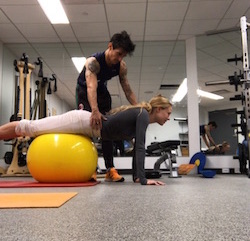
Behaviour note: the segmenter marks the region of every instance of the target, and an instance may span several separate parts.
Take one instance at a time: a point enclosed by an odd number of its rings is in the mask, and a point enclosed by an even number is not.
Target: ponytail
[[[134,108],[143,108],[147,110],[150,114],[152,112],[153,108],[157,108],[158,107],[163,108],[167,108],[173,105],[168,101],[168,99],[159,94],[160,95],[158,95],[154,97],[148,102],[146,102],[144,101],[135,105],[123,105],[119,107],[113,109],[108,113],[111,114],[115,114],[119,112]]]

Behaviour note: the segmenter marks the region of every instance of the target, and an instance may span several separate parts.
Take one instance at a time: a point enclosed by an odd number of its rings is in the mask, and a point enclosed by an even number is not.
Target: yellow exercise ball
[[[71,134],[45,134],[35,138],[31,143],[28,149],[27,156],[27,164],[29,171],[33,178],[40,182],[47,183],[68,183],[85,182],[89,181],[96,170],[98,157],[97,151],[92,141],[87,137],[81,135]]]

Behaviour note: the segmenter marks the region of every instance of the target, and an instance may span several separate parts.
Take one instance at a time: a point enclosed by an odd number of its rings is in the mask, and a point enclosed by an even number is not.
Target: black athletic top
[[[98,62],[100,66],[100,71],[97,75],[98,85],[98,91],[100,91],[104,89],[106,90],[107,82],[109,80],[113,77],[119,75],[120,67],[120,62],[117,64],[110,67],[107,64],[105,60],[105,52],[99,52],[101,53],[96,53],[91,56],[94,57],[95,57]],[[85,77],[86,67],[84,67],[77,80],[78,85],[82,86],[82,87],[86,88],[86,81]]]
[[[149,115],[148,111],[143,108],[132,108],[127,110],[120,112],[116,114],[107,116],[107,121],[103,121],[102,124],[103,126],[101,132],[101,136],[103,140],[131,140],[135,137],[135,169],[135,173],[136,177],[140,179],[141,184],[145,185],[147,184],[147,180],[145,176],[144,164],[145,162],[145,140],[146,130],[148,126],[149,122]]]

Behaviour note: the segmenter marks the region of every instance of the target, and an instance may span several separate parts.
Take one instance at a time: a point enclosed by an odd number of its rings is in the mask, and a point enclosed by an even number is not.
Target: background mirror
[[[242,110],[243,108],[241,101],[231,101],[229,100],[237,95],[241,95],[242,88],[241,84],[236,88],[234,84],[229,85],[229,76],[239,75],[243,73],[243,63],[239,60],[230,62],[236,56],[241,59],[242,55],[241,31],[229,31],[231,32],[219,34],[219,33],[208,36],[201,36],[197,38],[198,75],[200,88],[213,93],[223,96],[223,100],[216,101],[207,99],[205,103],[201,97],[200,104],[200,124],[206,124],[210,121],[215,121],[218,125],[217,129],[211,132],[212,135],[216,143],[221,143],[224,141],[229,141],[231,148],[228,154],[236,154],[237,145],[243,137],[240,133],[237,136],[237,131],[242,130],[239,128],[233,128],[232,124],[240,123],[239,117],[236,113],[237,110]]]

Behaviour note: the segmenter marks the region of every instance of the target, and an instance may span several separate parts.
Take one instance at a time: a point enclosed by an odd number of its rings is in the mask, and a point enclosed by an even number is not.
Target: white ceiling
[[[125,30],[131,35],[131,39],[136,43],[136,49],[132,57],[125,57],[128,68],[128,79],[139,101],[147,100],[157,93],[161,93],[170,98],[176,90],[160,90],[160,84],[180,84],[186,75],[185,40],[197,35],[198,80],[201,90],[224,92],[225,99],[221,101],[213,101],[202,98],[199,104],[203,106],[220,105],[229,101],[229,97],[235,96],[234,86],[228,85],[205,86],[205,82],[227,80],[229,76],[243,67],[241,61],[237,66],[233,63],[227,63],[227,58],[232,58],[235,54],[242,56],[240,31],[231,31],[227,33],[207,36],[207,31],[219,31],[239,27],[240,17],[245,16],[250,20],[250,0],[244,0],[101,0],[62,0],[63,5],[70,22],[70,25],[51,25],[36,0],[0,0],[0,39],[18,59],[25,53],[29,56],[29,60],[32,64],[39,56],[43,59],[44,75],[56,74],[58,81],[58,90],[56,94],[67,102],[73,109],[75,105],[75,88],[78,75],[70,57],[81,56],[87,56],[98,51],[104,51],[111,36],[115,33]],[[128,103],[119,85],[118,79],[115,78],[109,82],[109,89],[112,95],[113,107]]]

